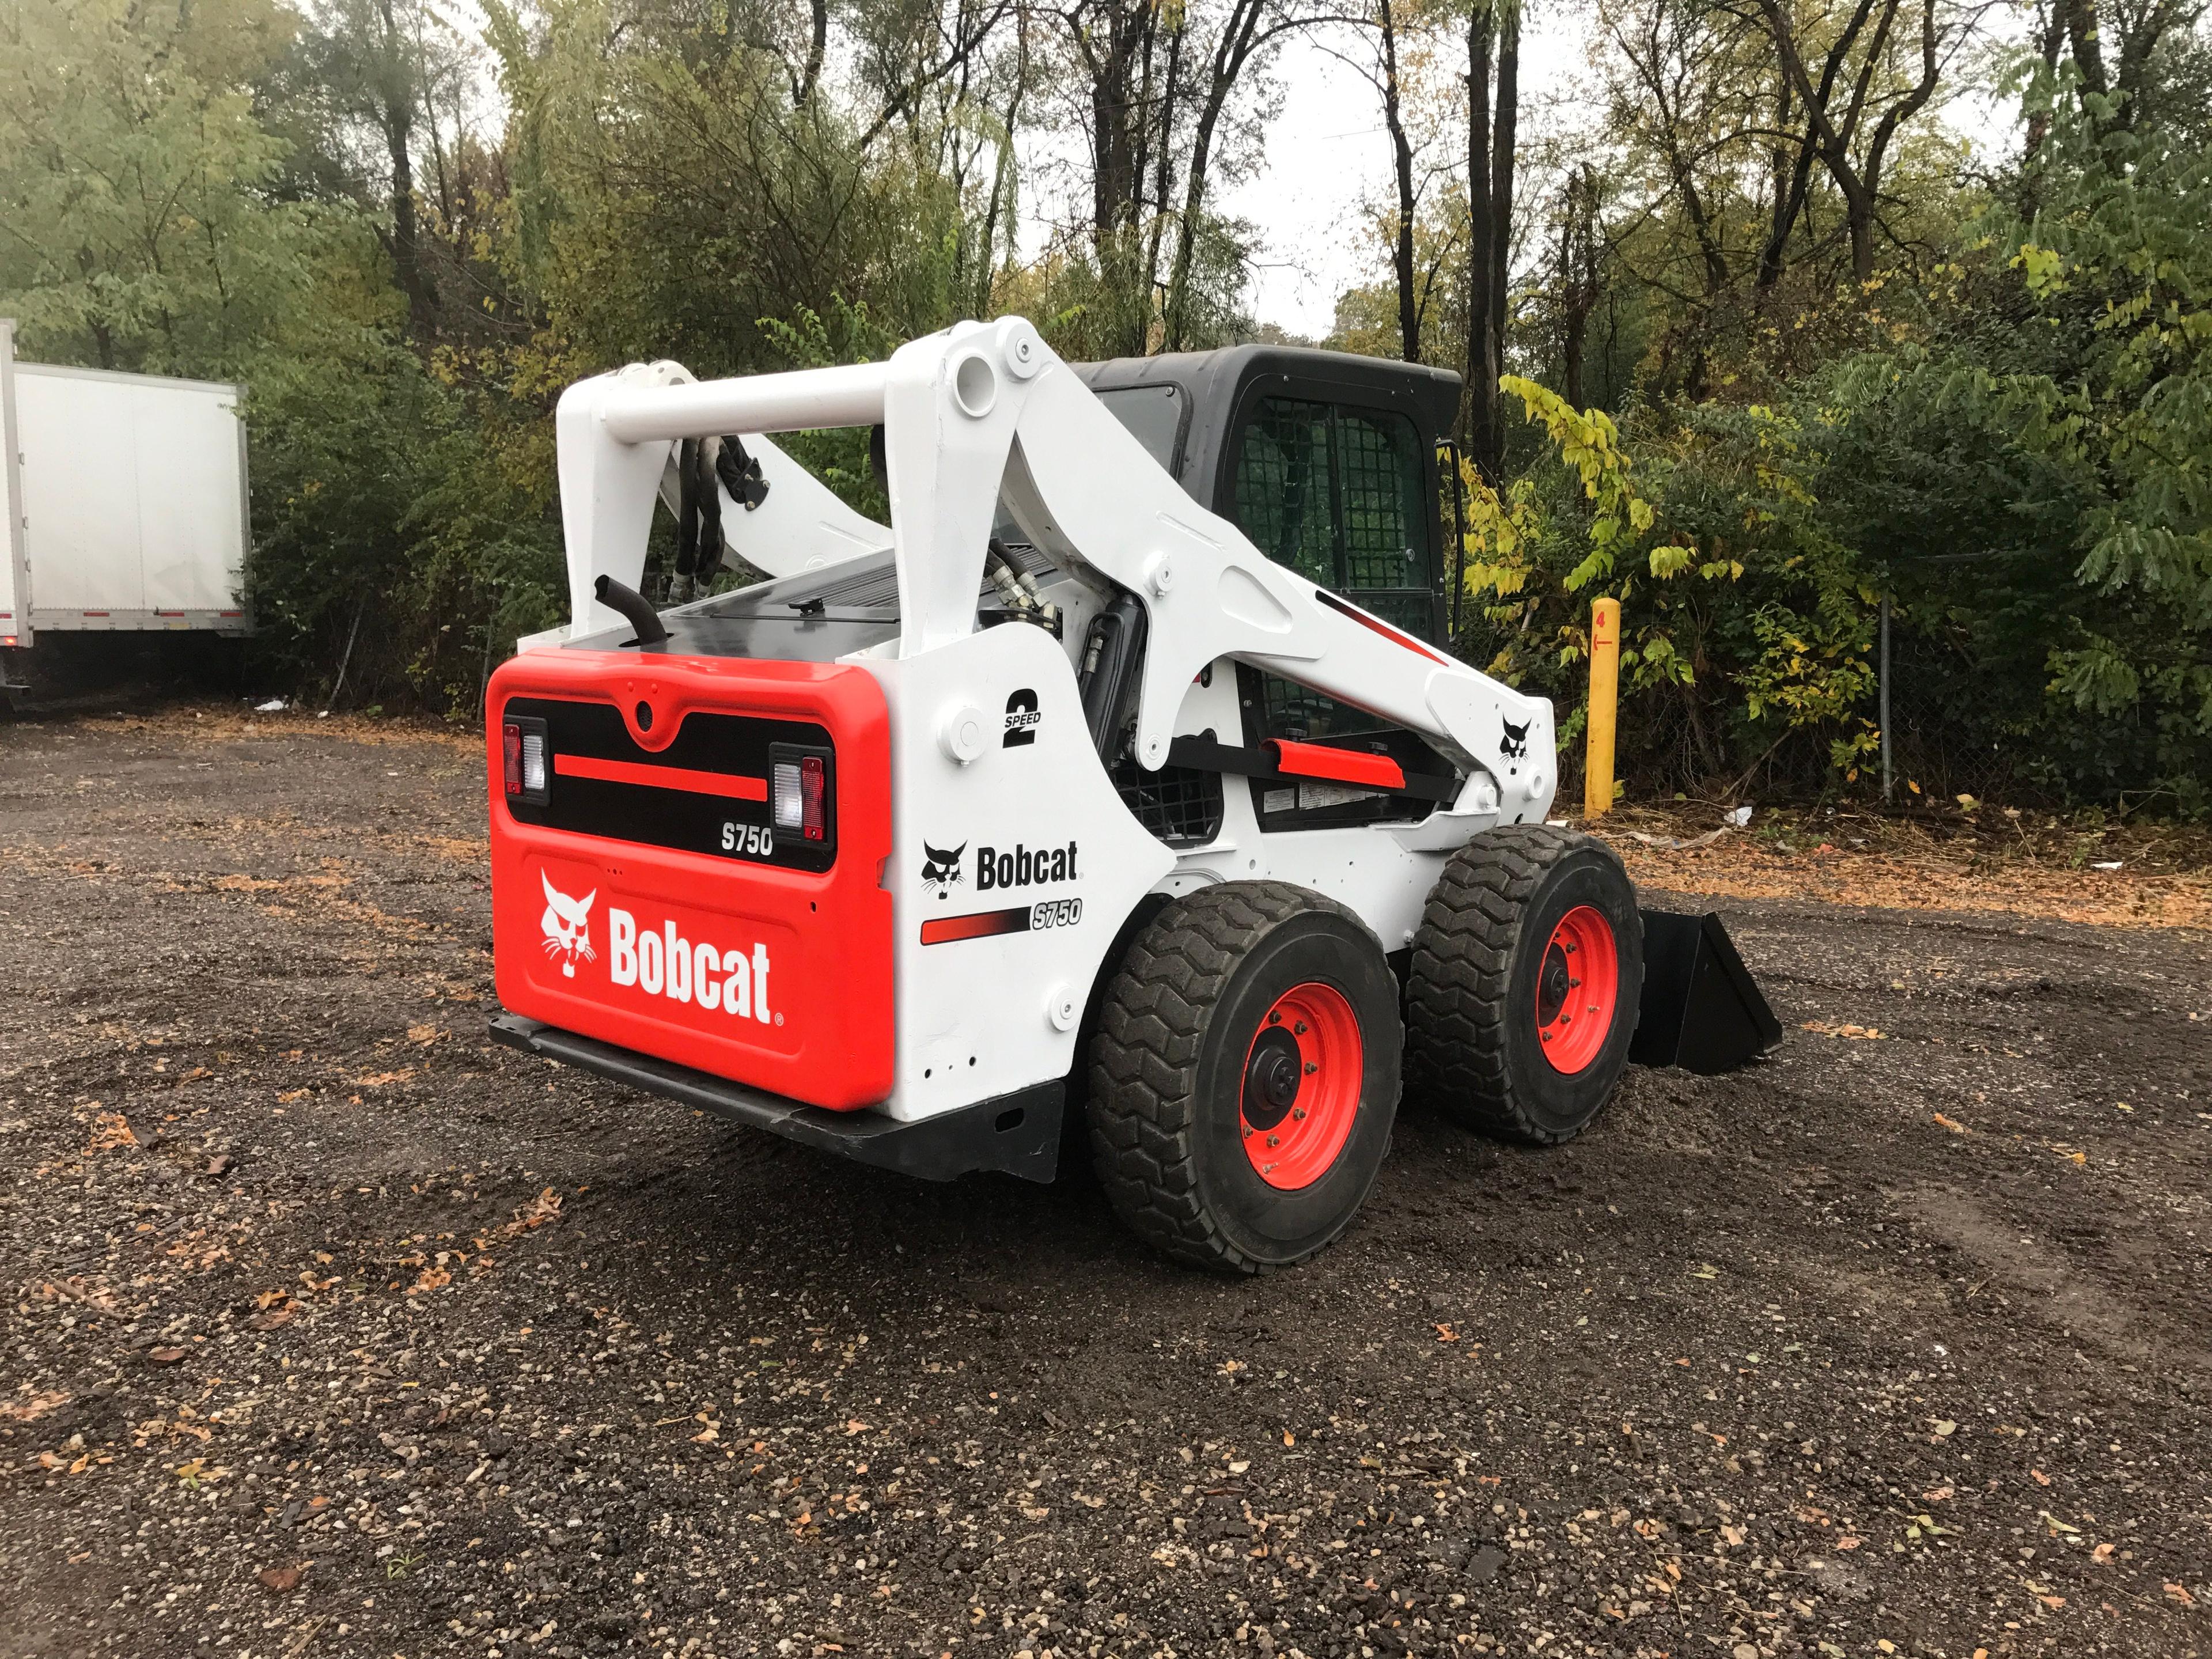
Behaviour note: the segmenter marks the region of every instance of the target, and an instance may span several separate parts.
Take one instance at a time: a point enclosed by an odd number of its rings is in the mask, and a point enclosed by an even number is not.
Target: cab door
[[[1219,483],[1223,509],[1265,555],[1417,638],[1437,643],[1443,634],[1433,444],[1404,409],[1361,399],[1357,390],[1280,385],[1244,398]],[[1449,770],[1419,738],[1379,717],[1280,677],[1244,666],[1238,671],[1247,744],[1284,739],[1389,753],[1411,772]],[[1373,791],[1333,785],[1254,781],[1254,804],[1262,830],[1335,827],[1405,815],[1408,804]]]
[[[1398,410],[1308,396],[1263,393],[1246,408],[1232,453],[1231,515],[1266,555],[1416,636],[1435,643],[1441,624],[1429,477],[1430,451],[1409,416]]]

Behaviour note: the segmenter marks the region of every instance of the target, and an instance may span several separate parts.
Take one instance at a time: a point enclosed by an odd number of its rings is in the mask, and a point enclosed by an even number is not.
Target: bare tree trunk
[[[1395,27],[1390,0],[1379,0],[1379,24],[1384,64],[1383,112],[1387,129],[1392,142],[1397,196],[1397,222],[1394,252],[1402,359],[1411,363],[1420,361],[1420,315],[1416,289],[1413,224],[1416,205],[1413,177],[1413,153],[1402,118]]]
[[[410,147],[415,113],[412,85],[404,72],[404,48],[389,0],[378,0],[384,33],[386,81],[381,91],[383,128],[392,173],[391,194],[392,226],[388,246],[394,264],[396,279],[408,302],[410,333],[418,344],[427,344],[435,333],[430,289],[422,263]]]
[[[2069,43],[2086,90],[2095,94],[2103,94],[2110,89],[2103,62],[2099,23],[2094,0],[2063,0]]]
[[[811,31],[808,52],[799,83],[794,89],[793,108],[806,109],[811,103],[818,83],[825,57],[828,16],[828,0],[811,0]]]
[[[1597,244],[1598,182],[1594,170],[1587,166],[1570,173],[1566,182],[1559,255],[1564,396],[1577,410],[1586,405],[1584,365],[1589,321],[1600,296]]]
[[[1491,0],[1474,0],[1468,22],[1468,176],[1469,221],[1468,283],[1467,313],[1467,452],[1488,482],[1496,485],[1498,357],[1492,334],[1493,258],[1498,228],[1492,207],[1491,108],[1492,49],[1496,21]]]
[[[1517,129],[1517,82],[1521,8],[1516,0],[1504,8],[1501,13],[1492,157],[1492,266],[1491,332],[1498,374],[1503,374],[1507,324]],[[1502,470],[1503,426],[1497,428],[1498,464]]]
[[[1268,0],[1232,0],[1210,64],[1210,79],[1194,131],[1186,179],[1185,197],[1164,313],[1163,350],[1182,349],[1190,340],[1188,311],[1194,257],[1211,161],[1212,144],[1222,112],[1253,52],[1264,40],[1295,24],[1283,23],[1262,34],[1259,27],[1267,10]]]
[[[1169,52],[1158,131],[1155,178],[1145,266],[1147,291],[1158,283],[1161,253],[1167,221],[1166,208],[1171,185],[1174,123],[1180,86],[1181,49],[1185,32],[1179,19],[1172,22],[1169,41]]]

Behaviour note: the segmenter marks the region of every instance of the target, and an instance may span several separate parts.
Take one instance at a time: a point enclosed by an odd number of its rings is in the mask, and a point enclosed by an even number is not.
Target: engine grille
[[[1170,765],[1152,773],[1143,769],[1133,757],[1124,757],[1109,774],[1122,800],[1144,830],[1170,845],[1200,844],[1213,840],[1219,833],[1223,815],[1222,781],[1219,773]]]

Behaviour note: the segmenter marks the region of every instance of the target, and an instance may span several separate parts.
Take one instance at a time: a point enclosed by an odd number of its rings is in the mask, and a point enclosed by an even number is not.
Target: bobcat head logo
[[[951,886],[962,880],[961,860],[965,851],[966,842],[949,851],[939,849],[924,842],[925,861],[921,870],[921,879],[926,885],[933,886],[939,899],[948,897]]]
[[[596,888],[580,900],[560,892],[541,872],[541,881],[548,904],[540,917],[544,948],[549,957],[561,957],[563,977],[574,977],[576,958],[595,959],[588,933],[589,913],[596,897]]]
[[[1502,729],[1501,754],[1506,759],[1519,759],[1526,754],[1529,722],[1525,722],[1518,726],[1501,720]]]

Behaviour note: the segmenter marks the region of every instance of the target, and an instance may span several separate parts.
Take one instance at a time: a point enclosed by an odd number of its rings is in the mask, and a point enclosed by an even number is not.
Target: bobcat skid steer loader
[[[1545,823],[1557,779],[1552,707],[1476,673],[1439,647],[1444,589],[1437,441],[1458,401],[1456,378],[1415,366],[1262,347],[1076,367],[1060,361],[1026,321],[1012,318],[915,340],[881,363],[699,383],[674,364],[637,366],[571,386],[557,410],[559,467],[574,619],[498,669],[488,703],[498,1039],[825,1150],[934,1180],[990,1170],[1048,1182],[1079,1116],[1105,1191],[1138,1234],[1183,1261],[1231,1272],[1285,1266],[1322,1249],[1349,1224],[1383,1159],[1403,1084],[1468,1125],[1543,1143],[1575,1135],[1607,1104],[1644,1021],[1659,1059],[1717,1068],[1779,1037],[1715,921],[1668,917],[1667,983],[1647,986],[1647,925],[1617,857],[1594,839]],[[768,434],[868,428],[892,521],[878,525],[846,507]],[[768,574],[754,586],[659,610],[639,595],[656,501],[678,515],[677,590],[732,560]]]

